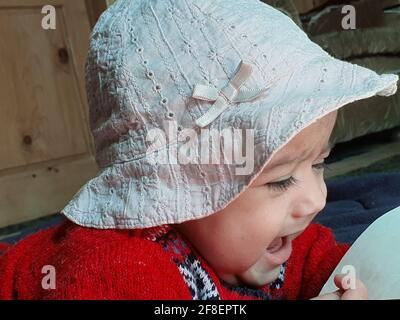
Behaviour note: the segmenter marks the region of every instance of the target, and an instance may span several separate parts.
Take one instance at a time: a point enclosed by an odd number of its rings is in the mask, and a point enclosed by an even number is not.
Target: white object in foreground
[[[350,248],[339,263],[320,293],[320,295],[332,292],[337,290],[333,280],[334,275],[342,273],[350,275],[349,270],[353,270],[356,276],[365,284],[368,289],[368,299],[400,299],[400,206],[399,206],[380,217],[369,226],[359,237]]]

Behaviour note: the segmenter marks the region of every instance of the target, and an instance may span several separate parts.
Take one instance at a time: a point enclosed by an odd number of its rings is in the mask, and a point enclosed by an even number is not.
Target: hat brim
[[[157,152],[135,160],[112,165],[102,169],[98,175],[82,186],[65,208],[61,212],[69,219],[79,225],[103,229],[115,228],[119,229],[142,228],[166,224],[172,224],[205,217],[223,209],[243,193],[278,151],[302,130],[329,113],[353,102],[377,95],[388,96],[396,93],[398,76],[391,74],[379,75],[368,69],[326,56],[326,58],[307,65],[315,70],[299,70],[278,81],[264,97],[254,102],[241,105],[239,109],[232,108],[226,111],[214,125],[219,128],[226,127],[240,119],[237,126],[243,129],[254,129],[256,133],[254,149],[254,170],[249,175],[235,175],[236,165],[230,164],[203,165],[195,164],[157,164]]]

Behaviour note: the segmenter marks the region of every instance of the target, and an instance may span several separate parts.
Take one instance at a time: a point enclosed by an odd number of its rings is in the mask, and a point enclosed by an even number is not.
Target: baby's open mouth
[[[287,236],[283,237],[279,237],[274,239],[270,245],[266,249],[266,257],[270,264],[275,265],[277,266],[282,264],[288,260],[292,251],[292,243],[291,239]]]
[[[283,239],[287,237],[281,237],[274,239],[272,243],[271,243],[267,249],[268,252],[273,253],[277,251],[282,247],[284,241],[285,240]]]

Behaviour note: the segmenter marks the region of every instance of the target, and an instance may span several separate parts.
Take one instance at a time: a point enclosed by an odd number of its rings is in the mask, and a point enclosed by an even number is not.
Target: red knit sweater
[[[288,262],[281,267],[281,274],[275,282],[258,289],[230,285],[219,279],[204,259],[200,257],[184,237],[168,226],[131,230],[101,230],[81,227],[71,222],[67,221],[55,227],[39,232],[0,252],[0,299],[306,299],[316,296],[349,246],[337,244],[330,230],[318,224],[312,224],[293,243],[293,252]],[[54,266],[56,289],[42,289],[42,280],[49,272],[41,269],[47,265]]]

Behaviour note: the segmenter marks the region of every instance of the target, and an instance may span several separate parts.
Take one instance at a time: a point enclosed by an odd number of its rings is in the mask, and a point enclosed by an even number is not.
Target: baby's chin
[[[236,286],[244,286],[256,289],[264,286],[275,281],[279,277],[280,271],[280,266],[277,267],[270,270],[260,270],[259,266],[256,264],[250,268],[246,271],[240,274],[232,275],[223,274],[219,275],[221,279],[230,284]]]
[[[281,268],[282,267],[278,266],[273,269],[269,270],[260,270],[260,268],[257,268],[257,265],[255,265],[242,274],[238,275],[238,278],[243,285],[254,288],[259,288],[271,283],[278,279],[280,272]]]

